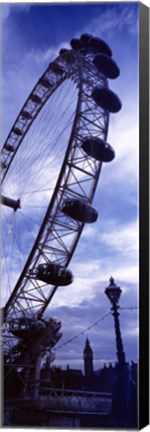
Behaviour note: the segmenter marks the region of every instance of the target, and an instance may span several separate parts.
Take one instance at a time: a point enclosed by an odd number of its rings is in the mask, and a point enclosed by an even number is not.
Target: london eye
[[[50,343],[52,347],[61,336],[58,332],[60,328],[60,323],[53,320],[46,322],[44,314],[58,287],[72,284],[73,276],[69,266],[71,260],[85,224],[97,222],[98,210],[94,208],[92,203],[102,168],[102,164],[111,162],[115,156],[115,151],[107,140],[110,113],[117,113],[121,108],[121,103],[118,97],[109,87],[108,80],[118,78],[120,71],[112,56],[111,49],[104,41],[88,34],[82,34],[80,39],[72,39],[70,43],[70,49],[62,48],[57,58],[49,64],[47,68],[36,84],[23,106],[6,140],[1,152],[1,160],[2,246],[2,285],[4,354],[6,359],[6,363],[19,363],[21,359],[28,362],[29,357],[37,354],[40,347]],[[45,336],[53,326],[51,336]],[[52,342],[53,332],[58,335]]]

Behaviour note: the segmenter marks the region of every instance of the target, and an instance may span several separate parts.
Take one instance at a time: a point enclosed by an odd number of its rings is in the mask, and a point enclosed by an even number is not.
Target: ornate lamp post
[[[121,366],[125,365],[125,354],[123,350],[123,345],[120,328],[119,315],[118,308],[119,310],[119,301],[121,294],[122,290],[116,285],[113,277],[111,277],[109,286],[106,288],[105,289],[105,293],[110,301],[112,305],[111,311],[112,309],[112,314],[114,317],[115,332],[116,336],[117,355],[119,366]]]
[[[111,310],[114,317],[115,332],[116,338],[117,353],[118,363],[118,378],[116,382],[116,385],[114,393],[114,401],[113,410],[115,418],[115,421],[118,427],[128,427],[128,420],[127,397],[127,389],[128,377],[126,364],[125,355],[123,348],[123,344],[121,334],[118,308],[119,310],[119,301],[121,294],[122,290],[116,285],[113,277],[111,277],[109,286],[105,289],[105,293],[110,301],[112,305]]]

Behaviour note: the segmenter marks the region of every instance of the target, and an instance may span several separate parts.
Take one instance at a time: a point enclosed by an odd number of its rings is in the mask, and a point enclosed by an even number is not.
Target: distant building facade
[[[84,373],[79,369],[71,369],[68,364],[65,370],[56,366],[50,367],[49,361],[44,364],[41,370],[39,385],[39,395],[42,399],[42,401],[46,401],[47,397],[53,389],[61,395],[61,401],[65,394],[70,395],[74,392],[74,395],[83,393],[89,395],[102,393],[111,395],[112,404],[111,413],[107,416],[90,416],[86,414],[81,416],[72,416],[72,422],[80,421],[80,427],[111,427],[137,429],[137,364],[133,362],[125,364],[121,371],[118,363],[113,364],[111,363],[106,364],[98,370],[94,371],[93,364],[94,356],[88,337],[85,342],[85,346],[83,350],[83,357]],[[16,421],[21,423],[15,423],[22,425],[35,425],[39,424],[52,425],[53,416],[49,413],[46,420],[46,412],[42,414],[38,412],[36,417],[34,413],[25,411],[24,415],[21,408],[13,414],[12,425]],[[21,380],[16,372],[13,368],[9,373],[6,387],[5,388],[5,394],[6,398],[12,396],[17,398],[23,395],[24,389],[23,384],[23,375]],[[28,378],[28,391],[31,396],[34,392],[34,371],[31,367],[30,375]],[[64,425],[69,426],[69,415],[64,421]],[[76,427],[76,423],[72,423],[73,426]],[[27,418],[23,420],[23,415]],[[59,417],[60,422],[63,420]],[[57,425],[56,418],[55,425]]]
[[[49,365],[41,370],[41,382],[46,382],[49,386],[51,380],[51,384],[58,388],[83,389],[88,389],[93,391],[112,392],[115,390],[116,382],[118,375],[118,363],[112,364],[113,363],[104,364],[103,367],[95,371],[94,372],[93,362],[94,358],[92,349],[88,337],[85,342],[85,346],[83,350],[84,373],[79,369],[71,369],[68,364],[65,371],[59,367],[55,366],[49,369]],[[132,361],[126,364],[128,371],[129,379],[132,383],[135,388],[137,385],[137,364]]]

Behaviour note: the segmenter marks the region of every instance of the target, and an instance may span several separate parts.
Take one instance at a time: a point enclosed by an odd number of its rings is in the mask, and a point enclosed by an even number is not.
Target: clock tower
[[[85,376],[89,381],[90,377],[91,379],[93,375],[93,352],[90,345],[89,340],[87,337],[85,346],[84,351],[84,370]]]

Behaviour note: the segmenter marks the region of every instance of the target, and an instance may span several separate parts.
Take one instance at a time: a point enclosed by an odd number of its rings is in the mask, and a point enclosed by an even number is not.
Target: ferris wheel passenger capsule
[[[41,78],[39,81],[40,84],[47,89],[50,89],[48,88],[52,87],[52,85],[49,80],[45,78]]]
[[[81,40],[80,40],[76,38],[75,38],[71,40],[70,43],[71,47],[76,50],[79,50],[83,48],[83,44],[82,44]]]
[[[55,333],[59,331],[61,327],[61,321],[59,321],[53,318],[50,318],[49,323],[50,324],[52,329]]]
[[[36,273],[36,278],[48,284],[62,286],[68,285],[72,283],[73,281],[73,276],[71,272],[66,268],[59,265],[60,264],[52,263],[44,263],[38,265]]]
[[[41,99],[38,95],[34,93],[35,94],[31,94],[30,97],[31,100],[38,105],[39,104],[41,103]]]
[[[31,113],[25,110],[24,109],[21,113],[21,116],[24,118],[29,119],[27,120],[32,119],[32,115],[30,114]]]
[[[80,39],[75,38],[71,40],[70,44],[73,49],[77,51],[80,51],[80,54],[85,55],[88,53],[88,50],[85,48]]]
[[[84,151],[90,156],[99,161],[104,162],[111,162],[115,157],[115,152],[113,148],[108,143],[101,139],[97,137],[91,137],[86,137],[81,146]]]
[[[19,136],[23,135],[23,131],[20,129],[16,127],[15,128],[14,126],[12,131],[17,135],[21,135]]]
[[[61,50],[60,48],[59,54],[62,55],[63,55],[63,60],[64,60],[68,63],[73,64],[75,61],[75,57],[73,53],[74,52],[70,52],[72,51],[64,48],[62,48]]]
[[[98,53],[94,58],[93,62],[96,67],[98,70],[100,72],[108,78],[114,79],[118,77],[120,73],[120,71],[117,65],[112,58],[107,55],[100,53]]]
[[[59,52],[60,55],[67,53],[69,50],[65,48],[61,48]]]
[[[56,73],[56,74],[61,76],[62,74],[63,76],[64,71],[60,64],[57,63],[59,62],[54,61],[56,62],[50,63],[50,67],[52,71],[52,72]]]
[[[9,152],[14,152],[14,148],[13,145],[12,145],[8,143],[5,145],[5,149]]]
[[[59,332],[61,333],[58,333],[54,335],[52,335],[50,344],[51,344],[52,349],[61,338],[63,335],[63,333]]]
[[[1,164],[1,169],[6,169],[7,166],[5,162],[3,161],[1,161],[0,166]]]
[[[112,113],[116,113],[120,111],[122,106],[121,102],[119,98],[114,92],[107,88],[100,88],[96,87],[92,93],[91,96],[97,104],[107,111],[111,112]]]
[[[112,56],[112,52],[110,48],[106,42],[99,38],[95,37],[91,37],[91,39],[89,41],[89,47],[92,51],[95,54],[99,52],[107,55],[111,57]]]
[[[86,223],[92,223],[96,221],[98,217],[98,212],[89,204],[81,200],[77,199],[67,199],[65,202],[65,204],[62,210],[63,213],[72,218],[81,222]]]
[[[86,33],[85,33],[81,35],[80,40],[84,47],[88,49],[89,45],[89,42],[92,37],[90,34]]]
[[[22,338],[30,338],[35,335],[40,335],[45,331],[46,327],[46,325],[43,320],[30,319],[22,317],[23,318],[17,318],[12,320],[9,325],[10,332],[16,336]]]

